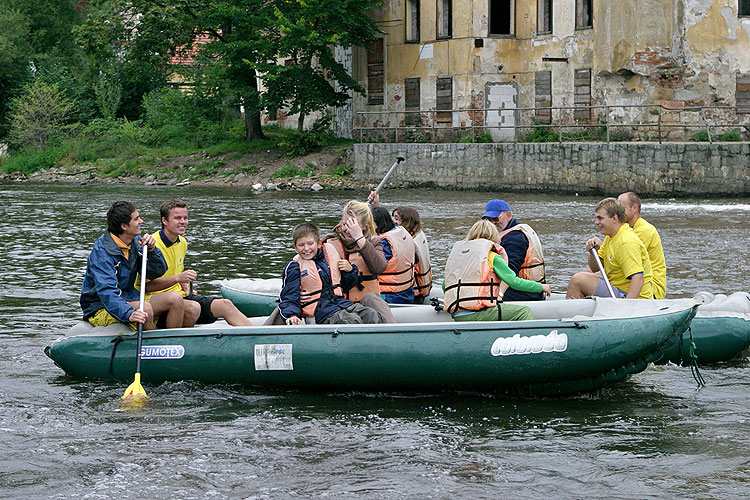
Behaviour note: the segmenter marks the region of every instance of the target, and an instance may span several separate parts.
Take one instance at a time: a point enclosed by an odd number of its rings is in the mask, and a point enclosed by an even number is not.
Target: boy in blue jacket
[[[149,250],[147,260],[147,279],[154,279],[163,275],[167,268],[165,261],[152,236],[147,234],[142,237],[140,227],[143,222],[135,205],[127,201],[118,201],[111,206],[107,213],[107,222],[108,230],[97,239],[88,258],[86,271],[82,285],[80,303],[83,313],[83,320],[88,321],[94,326],[105,326],[119,322],[144,324],[144,330],[154,329],[153,320],[155,314],[166,313],[167,328],[176,328],[182,325],[184,309],[181,295],[176,292],[169,292],[144,304],[144,311],[139,310],[140,292],[134,287],[136,278],[141,266],[142,246],[147,245]]]
[[[343,298],[343,293],[357,284],[359,277],[357,267],[339,256],[334,247],[328,243],[320,244],[320,229],[313,223],[302,223],[295,227],[292,233],[296,257],[285,266],[280,299],[279,312],[287,325],[296,325],[301,323],[303,317],[315,317],[315,323],[344,324],[381,323],[381,318],[378,312],[373,309]]]

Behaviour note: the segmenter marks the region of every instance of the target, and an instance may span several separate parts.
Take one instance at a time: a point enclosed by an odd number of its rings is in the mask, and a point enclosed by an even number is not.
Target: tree
[[[26,87],[26,92],[13,100],[12,105],[10,136],[12,141],[19,146],[44,148],[51,139],[63,133],[70,125],[66,123],[68,117],[74,105],[73,101],[65,96],[56,85],[48,85],[39,79]]]

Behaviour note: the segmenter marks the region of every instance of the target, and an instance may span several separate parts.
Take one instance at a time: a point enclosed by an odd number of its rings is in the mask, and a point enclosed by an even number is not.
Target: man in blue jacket
[[[546,283],[543,253],[540,241],[534,230],[526,224],[519,224],[513,215],[507,202],[499,199],[493,199],[488,202],[482,219],[487,219],[497,227],[501,238],[500,244],[506,251],[508,258],[508,267],[518,276],[525,279],[542,283]],[[516,301],[545,300],[544,293],[526,292],[508,288],[503,295],[503,301]]]
[[[140,294],[135,287],[136,276],[140,272],[142,255],[141,250],[143,245],[148,245],[147,276],[151,280],[160,277],[168,269],[160,251],[156,248],[154,237],[146,233],[142,238],[140,226],[143,222],[135,205],[127,201],[118,201],[111,206],[107,213],[107,231],[97,239],[88,258],[86,271],[81,290],[80,302],[83,312],[83,318],[95,326],[106,326],[117,322],[128,323],[142,323],[145,330],[154,329],[154,314],[166,313],[167,328],[176,328],[182,325],[184,309],[181,295],[176,292],[163,293],[144,304],[144,312],[138,311]]]

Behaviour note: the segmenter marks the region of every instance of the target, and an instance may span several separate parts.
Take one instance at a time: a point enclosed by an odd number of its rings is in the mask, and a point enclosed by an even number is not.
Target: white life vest
[[[416,252],[414,288],[415,297],[427,297],[430,293],[432,286],[432,276],[430,255],[428,243],[424,232],[420,230],[414,238],[414,242],[416,247]]]
[[[521,231],[526,237],[529,243],[525,257],[521,267],[518,273],[518,277],[528,280],[546,284],[546,276],[542,246],[537,234],[528,224],[518,224],[504,231],[500,235],[501,239],[507,234],[512,231],[517,230]]]
[[[330,269],[332,283],[331,287],[324,287],[318,268],[314,260],[307,260],[303,259],[298,255],[294,256],[294,261],[298,263],[300,268],[300,302],[303,317],[314,317],[317,304],[321,297],[322,293],[328,290],[332,290],[335,296],[343,297],[343,292],[341,288],[341,274],[338,266],[339,254],[331,243],[323,243],[322,248],[325,259]]]
[[[453,247],[446,263],[445,276],[445,289],[444,310],[452,314],[458,311],[476,311],[496,306],[498,301],[500,279],[490,266],[488,261],[489,251],[495,251],[501,256],[506,254],[500,245],[485,239],[477,239],[468,241],[459,241]]]
[[[367,293],[373,293],[380,294],[380,289],[377,277],[371,273],[359,251],[347,252],[342,242],[339,238],[334,238],[327,241],[335,248],[340,257],[347,260],[357,267],[360,278],[360,283],[350,289],[346,293],[346,298],[352,302],[359,302]]]
[[[413,239],[406,229],[400,226],[396,226],[391,230],[377,236],[382,240],[387,240],[391,248],[392,256],[388,262],[386,268],[382,273],[378,275],[378,281],[380,285],[380,289],[382,293],[396,293],[404,291],[413,286],[414,278],[414,267],[416,252],[415,244]]]

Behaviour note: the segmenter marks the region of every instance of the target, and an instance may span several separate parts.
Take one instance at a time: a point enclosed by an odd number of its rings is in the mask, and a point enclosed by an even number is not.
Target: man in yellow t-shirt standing
[[[634,192],[627,192],[622,194],[618,197],[618,201],[624,206],[625,212],[625,220],[630,226],[645,246],[651,263],[653,274],[653,290],[655,299],[663,299],[666,295],[666,262],[660,237],[658,232],[654,226],[641,217],[641,200]]]
[[[594,296],[611,297],[604,278],[594,273],[600,270],[595,257],[591,253],[591,249],[596,249],[610,283],[614,288],[615,295],[620,298],[638,298],[649,299],[653,298],[652,271],[650,260],[646,248],[630,226],[625,221],[625,211],[623,205],[614,198],[605,198],[599,202],[596,208],[595,222],[601,234],[605,235],[604,243],[597,237],[589,239],[585,246],[589,255],[588,260],[589,268],[595,272],[584,271],[575,274],[569,281],[566,298],[582,298],[586,296]]]
[[[241,313],[232,302],[227,299],[198,295],[191,292],[190,284],[197,279],[197,274],[193,269],[184,270],[184,261],[187,250],[187,243],[184,237],[188,221],[187,206],[184,201],[173,199],[162,203],[160,210],[162,229],[153,234],[157,247],[161,250],[167,265],[167,271],[162,277],[149,281],[145,287],[149,295],[171,291],[179,291],[184,298],[184,317],[183,326],[190,327],[197,323],[202,324],[214,323],[218,318],[224,318],[228,324],[235,326],[251,326],[250,320]]]

